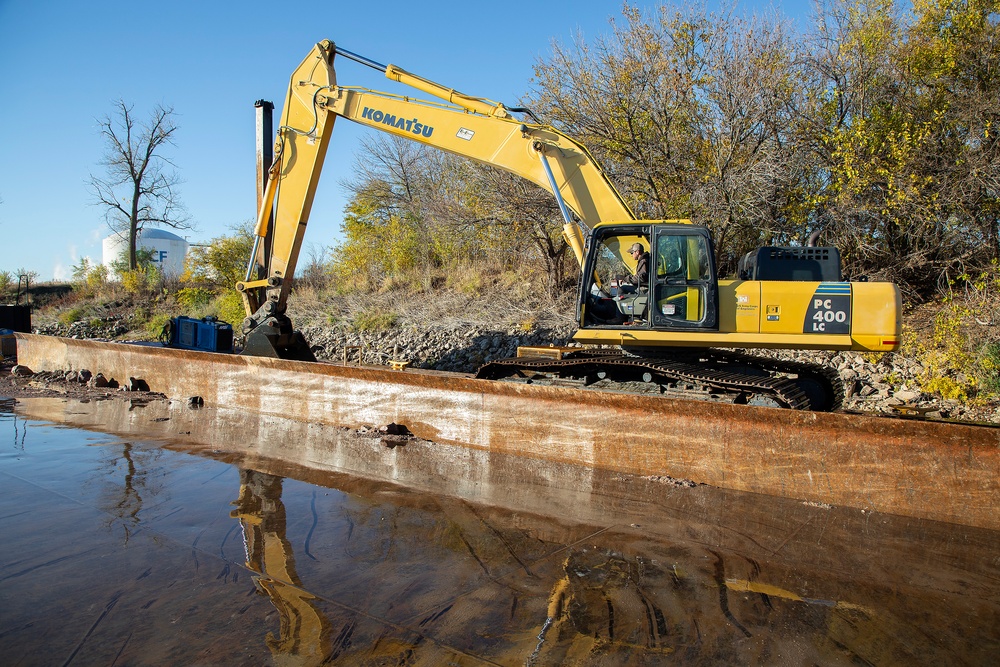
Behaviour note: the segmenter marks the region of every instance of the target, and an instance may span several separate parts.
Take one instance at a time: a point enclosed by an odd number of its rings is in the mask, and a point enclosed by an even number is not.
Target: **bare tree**
[[[163,225],[182,229],[191,227],[178,197],[177,188],[180,182],[171,162],[161,153],[166,146],[174,144],[173,138],[177,128],[173,121],[173,109],[157,104],[146,123],[140,123],[133,112],[134,106],[118,99],[114,112],[98,120],[100,132],[106,142],[106,152],[100,164],[106,169],[106,176],[102,179],[91,174],[90,183],[96,203],[105,209],[105,219],[112,230],[128,240],[128,264],[130,271],[137,268],[136,246],[138,233],[147,225]]]

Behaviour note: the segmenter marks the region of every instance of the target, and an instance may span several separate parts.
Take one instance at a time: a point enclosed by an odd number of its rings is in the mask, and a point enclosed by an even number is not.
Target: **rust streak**
[[[181,400],[198,394],[209,404],[295,420],[308,424],[354,427],[395,422],[406,426],[418,437],[446,444],[630,474],[665,475],[736,490],[1000,529],[1000,429],[862,415],[795,411],[482,380],[463,374],[291,361],[17,334],[19,361],[36,371],[89,369],[113,378],[143,377],[153,390]]]

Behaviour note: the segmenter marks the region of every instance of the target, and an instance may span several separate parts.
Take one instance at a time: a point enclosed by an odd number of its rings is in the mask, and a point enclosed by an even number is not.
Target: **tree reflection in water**
[[[157,503],[164,500],[159,496],[165,492],[153,473],[157,469],[162,450],[155,447],[136,447],[132,442],[122,442],[120,455],[112,446],[105,448],[106,454],[100,467],[101,475],[94,477],[94,483],[100,484],[98,506],[108,514],[106,525],[110,532],[121,529],[124,545],[128,544],[130,538],[139,527],[144,503],[157,499]]]

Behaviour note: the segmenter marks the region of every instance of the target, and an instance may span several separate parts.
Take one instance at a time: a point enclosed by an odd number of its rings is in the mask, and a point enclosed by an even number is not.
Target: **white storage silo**
[[[137,248],[143,248],[152,251],[152,260],[165,276],[176,277],[183,273],[185,259],[189,248],[189,243],[181,237],[161,229],[151,228],[141,230],[138,235],[137,242]],[[110,271],[112,263],[116,262],[127,252],[128,246],[127,239],[113,233],[102,241],[102,262]]]

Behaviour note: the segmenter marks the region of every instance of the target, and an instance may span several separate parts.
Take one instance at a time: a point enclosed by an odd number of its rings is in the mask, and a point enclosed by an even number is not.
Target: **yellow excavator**
[[[742,258],[736,279],[719,280],[710,231],[687,220],[638,220],[586,147],[551,126],[516,118],[514,113],[535,121],[530,111],[463,94],[394,66],[380,64],[325,41],[316,45],[291,76],[255,232],[256,237],[245,280],[238,284],[246,309],[244,354],[314,360],[307,343],[286,316],[286,302],[334,122],[338,117],[507,170],[553,193],[564,219],[563,234],[581,265],[575,340],[584,346],[522,349],[516,358],[493,361],[480,368],[477,377],[486,379],[558,377],[575,379],[587,385],[600,381],[641,382],[661,392],[801,409],[836,410],[845,395],[837,371],[823,366],[765,358],[732,349],[772,349],[889,351],[899,349],[901,328],[901,295],[893,283],[843,281],[837,248],[807,246],[762,248]],[[337,84],[333,63],[337,55],[379,70],[388,78],[432,97],[432,101]]]

